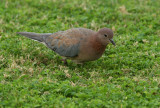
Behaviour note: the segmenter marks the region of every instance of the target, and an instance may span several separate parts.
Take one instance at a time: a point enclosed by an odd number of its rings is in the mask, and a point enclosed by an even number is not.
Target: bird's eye
[[[105,37],[108,37],[108,35],[104,34]]]

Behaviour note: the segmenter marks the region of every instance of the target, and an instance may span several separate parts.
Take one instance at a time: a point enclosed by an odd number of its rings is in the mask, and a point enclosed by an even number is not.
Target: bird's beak
[[[114,39],[109,39],[111,43],[115,46],[116,45],[114,41],[112,40]]]

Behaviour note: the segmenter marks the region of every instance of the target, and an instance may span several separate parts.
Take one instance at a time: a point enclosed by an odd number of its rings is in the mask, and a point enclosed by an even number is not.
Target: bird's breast
[[[106,46],[102,45],[100,42],[100,41],[91,40],[91,38],[89,42],[87,39],[84,43],[81,43],[80,51],[79,52],[78,57],[74,58],[78,60],[79,61],[83,61],[81,62],[87,61],[91,61],[99,59],[101,57],[105,50]]]
[[[96,54],[102,55],[105,50],[106,46],[102,44],[100,40],[95,38],[94,37],[91,41],[91,46]]]

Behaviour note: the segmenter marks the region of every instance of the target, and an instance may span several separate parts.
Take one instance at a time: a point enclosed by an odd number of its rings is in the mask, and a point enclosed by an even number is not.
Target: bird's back
[[[96,33],[96,32],[90,29],[82,28],[73,28],[68,30],[67,30],[63,32],[64,34],[65,35],[69,37],[74,37],[78,39],[79,38],[86,37],[84,38],[91,36],[95,33]]]

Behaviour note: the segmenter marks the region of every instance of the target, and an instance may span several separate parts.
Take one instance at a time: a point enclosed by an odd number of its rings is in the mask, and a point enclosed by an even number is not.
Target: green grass
[[[94,107],[123,108],[148,107],[153,108],[160,107],[160,0],[78,0],[1,0],[0,3],[0,107],[64,107],[73,108],[78,107],[82,108],[89,107],[87,108]],[[60,60],[61,58],[42,44],[20,36],[15,32],[24,31],[42,33],[52,33],[61,30],[65,30],[75,27],[82,27],[97,30],[103,27],[113,28],[115,36],[114,39],[117,45],[116,47],[110,44],[107,48],[103,56],[97,61],[85,63],[84,65],[77,65],[69,61],[69,66],[64,66]]]

